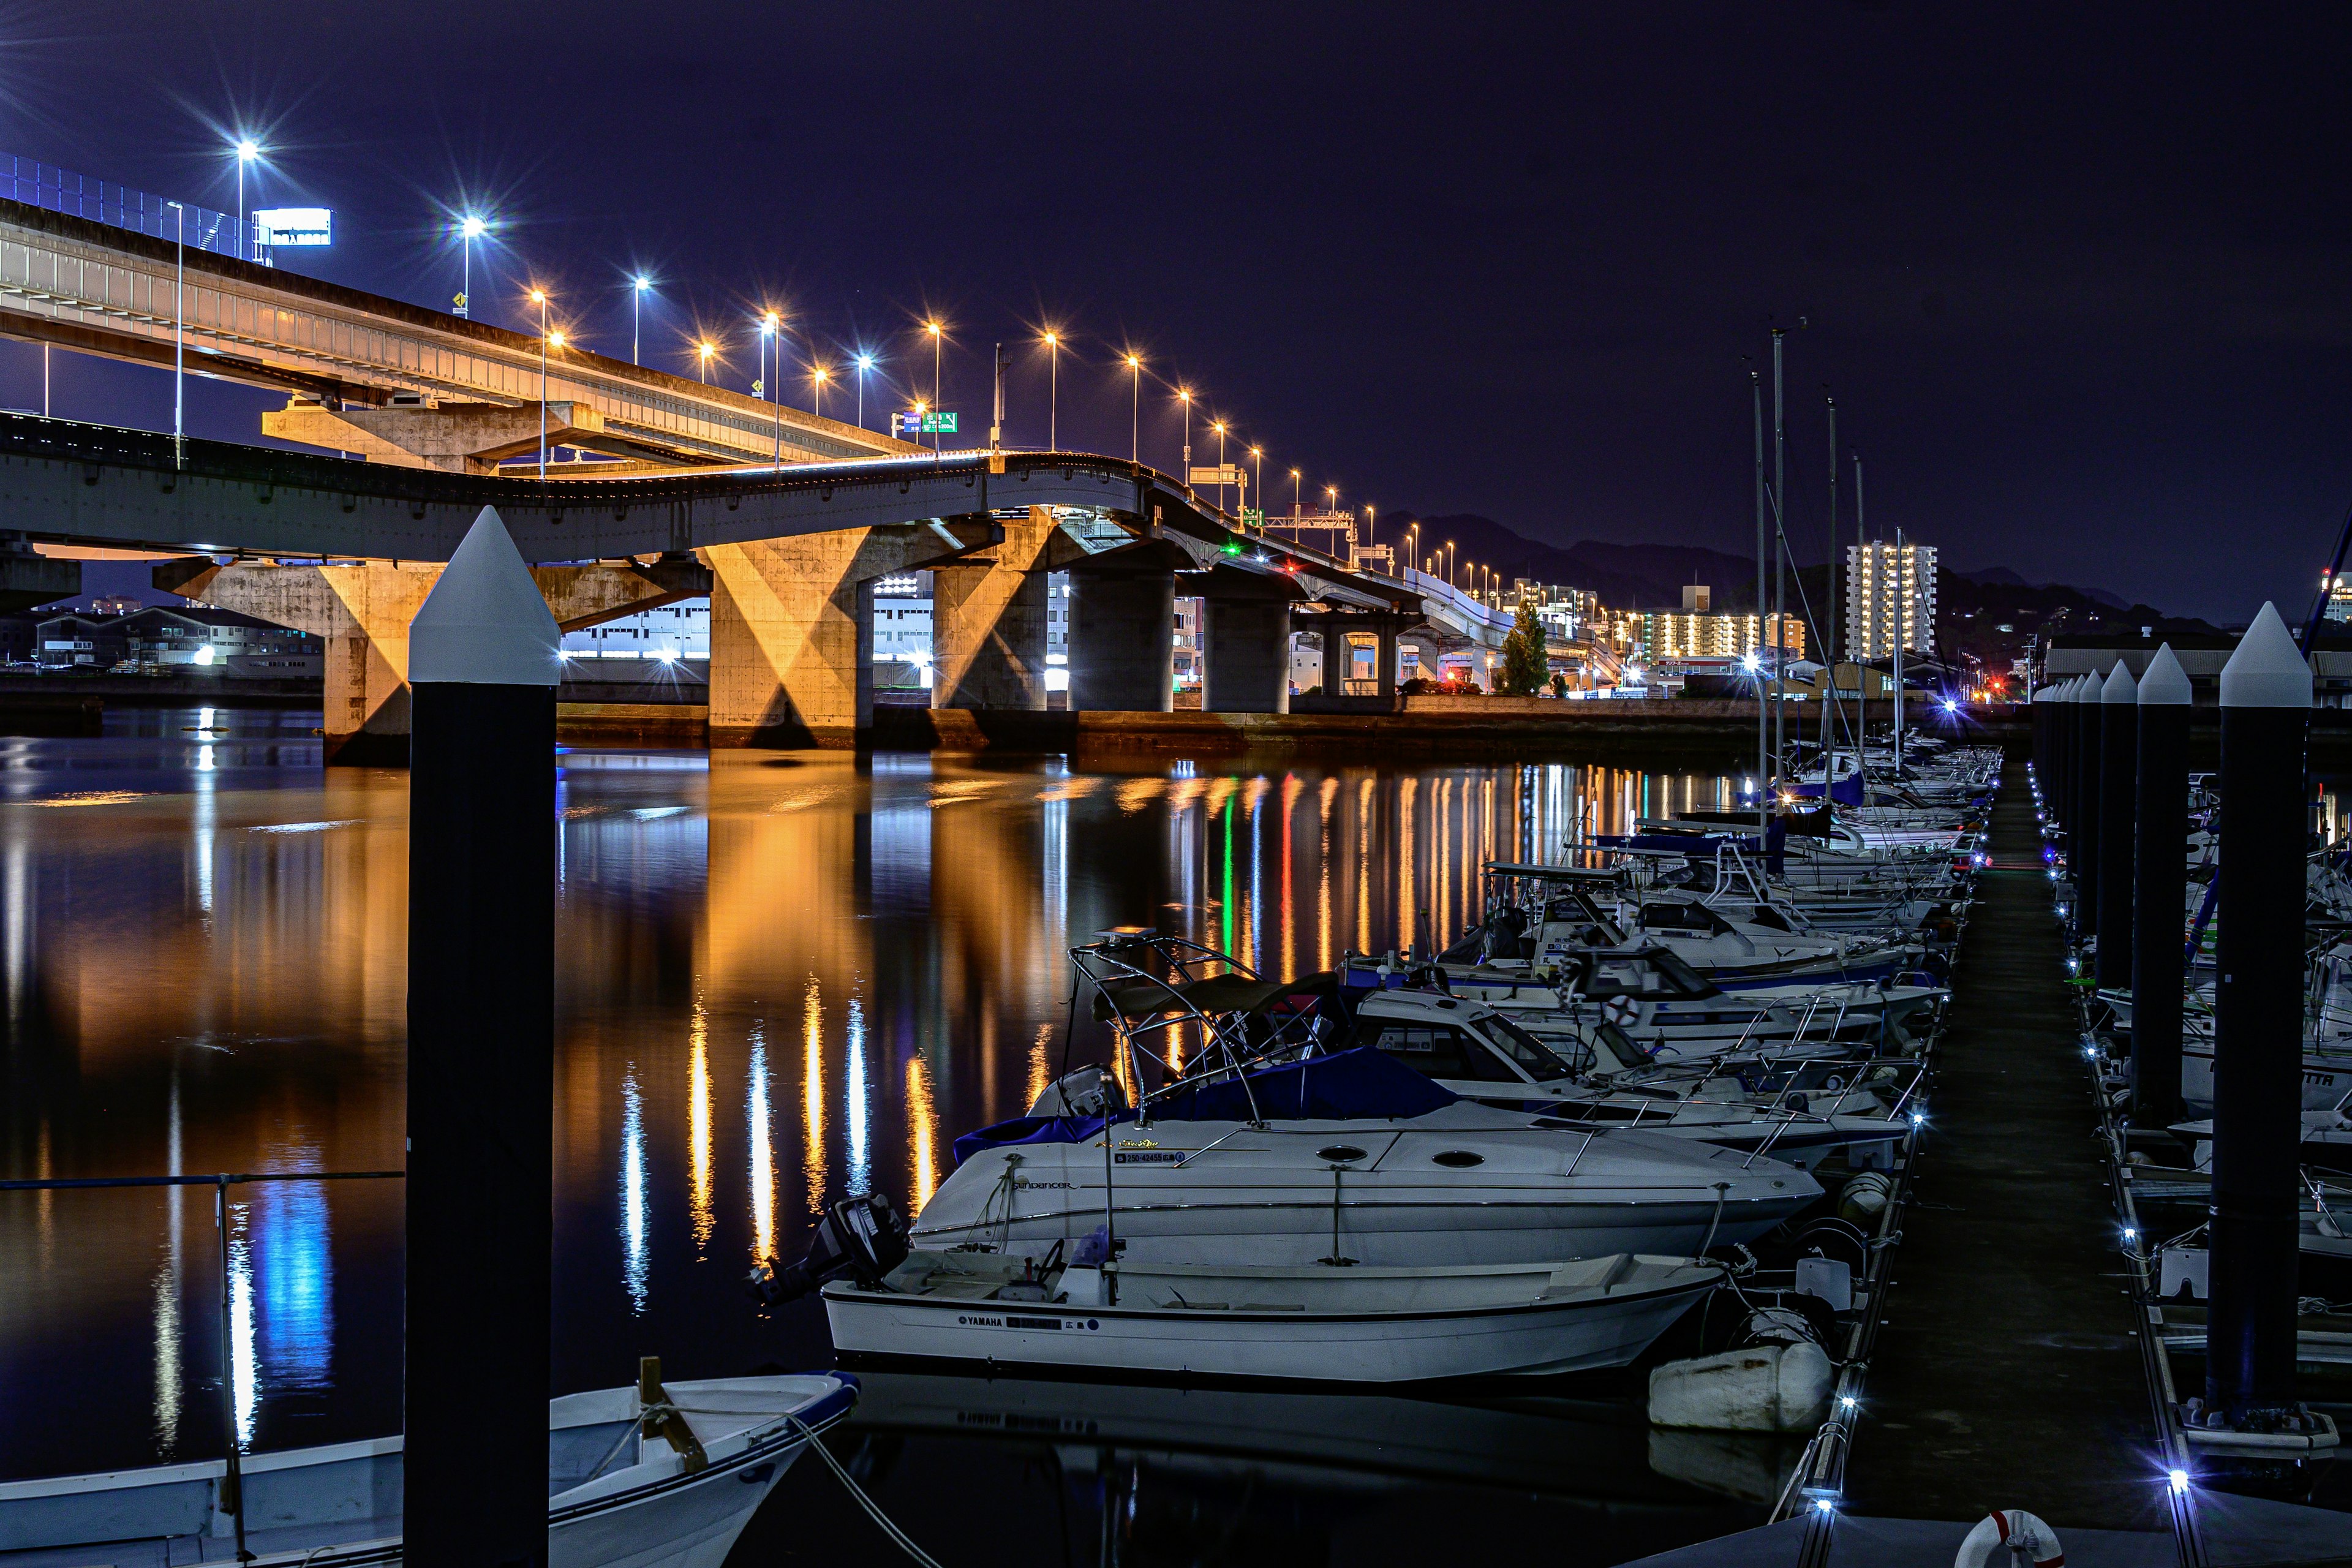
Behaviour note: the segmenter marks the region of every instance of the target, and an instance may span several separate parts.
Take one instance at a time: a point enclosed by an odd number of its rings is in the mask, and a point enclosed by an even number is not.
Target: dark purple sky
[[[1482,511],[1532,537],[1752,545],[1746,372],[1773,321],[1810,323],[1790,340],[1791,532],[1810,557],[1824,540],[1824,383],[1867,469],[1871,521],[1944,545],[1951,561],[2080,582],[2227,621],[2276,595],[2300,612],[2352,491],[2352,225],[2347,225],[2352,15],[2339,8],[1874,5],[1553,6],[456,5],[83,2],[12,6],[0,150],[220,207],[235,201],[226,128],[249,123],[274,151],[256,202],[336,207],[340,239],[306,270],[438,306],[458,281],[446,216],[470,197],[502,220],[477,314],[520,325],[525,277],[545,278],[593,347],[629,353],[625,272],[643,264],[662,280],[645,323],[647,361],[691,369],[681,345],[697,322],[733,336],[732,380],[752,375],[747,312],[773,298],[834,361],[866,342],[902,384],[929,380],[908,326],[928,308],[954,323],[944,401],[984,431],[991,344],[1016,346],[1011,440],[1045,440],[1045,321],[1076,339],[1061,372],[1062,445],[1126,452],[1129,400],[1116,346],[1145,352],[1144,456],[1174,468],[1179,378],[1286,469],[1398,512]],[[58,369],[58,413],[131,423],[169,422],[163,378],[81,363]],[[215,389],[197,409],[200,433],[251,437],[258,395]],[[0,402],[37,402],[37,354],[0,347]]]

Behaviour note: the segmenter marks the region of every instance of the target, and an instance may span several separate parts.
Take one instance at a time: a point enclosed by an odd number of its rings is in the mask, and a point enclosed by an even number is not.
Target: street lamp
[[[1058,359],[1059,337],[1057,331],[1048,329],[1043,335],[1043,341],[1049,351],[1049,450],[1058,450],[1057,399],[1058,394]]]
[[[1180,483],[1189,488],[1191,481],[1190,412],[1193,395],[1188,386],[1179,387],[1178,396],[1183,410],[1183,437],[1181,458]]]
[[[773,374],[775,384],[771,392],[774,449],[773,460],[776,469],[781,470],[781,388],[782,377],[782,347],[781,340],[781,315],[772,309],[765,312],[761,322],[761,378],[754,384],[754,395],[760,395],[767,380],[769,343],[773,342]]]
[[[1418,535],[1419,524],[1417,521],[1408,525],[1409,542],[1407,555],[1407,560],[1409,564],[1421,559],[1418,552]]]
[[[707,385],[710,361],[716,352],[716,345],[710,341],[705,338],[697,344],[700,369],[700,378],[703,384]]]
[[[251,259],[251,245],[246,221],[246,168],[261,155],[263,149],[250,137],[240,137],[233,146],[237,161],[237,185],[239,259]]]
[[[479,216],[470,213],[462,216],[458,225],[463,256],[462,287],[455,301],[455,314],[461,319],[468,318],[470,308],[470,258],[474,241],[487,235],[489,225]]]
[[[938,319],[930,319],[925,322],[925,330],[931,339],[934,346],[934,381],[930,405],[936,410],[940,400],[944,326]],[[940,449],[939,432],[935,426],[933,447],[936,453]]]
[[[182,202],[173,201],[167,203],[176,213],[174,305],[174,439],[175,468],[184,466],[184,307],[185,211]],[[48,416],[47,392],[47,347],[45,343],[45,382],[44,417]]]
[[[1260,511],[1262,516],[1265,506],[1263,489],[1263,448],[1254,445],[1248,449],[1255,464],[1254,487],[1260,499]]]
[[[643,298],[652,285],[652,280],[646,275],[638,274],[632,280],[632,364],[641,364],[640,351],[641,306]]]
[[[857,425],[863,430],[863,405],[867,374],[873,368],[875,362],[873,355],[862,353],[856,356],[856,363],[857,371]]]
[[[1294,502],[1293,514],[1294,518],[1300,515],[1300,496],[1301,474],[1298,468],[1293,468],[1289,473],[1294,481]]]
[[[1142,362],[1139,355],[1131,352],[1124,354],[1124,363],[1131,374],[1131,462],[1139,463],[1139,383]]]
[[[1215,420],[1212,426],[1218,437],[1218,505],[1221,512],[1224,507],[1226,486],[1223,478],[1224,467],[1226,424],[1223,420]]]
[[[546,479],[548,458],[548,356],[551,344],[551,335],[548,318],[549,297],[543,289],[533,288],[530,293],[530,300],[539,308],[541,322],[541,372],[539,478]]]
[[[814,412],[822,419],[822,400],[824,390],[830,378],[830,370],[821,364],[811,369],[814,397]]]

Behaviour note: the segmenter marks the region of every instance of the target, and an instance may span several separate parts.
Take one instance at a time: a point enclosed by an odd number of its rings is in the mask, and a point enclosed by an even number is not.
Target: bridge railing
[[[181,237],[182,213],[163,197],[31,160],[9,155],[0,168],[5,195],[19,202],[169,240]],[[238,241],[238,220],[235,216],[184,203],[185,241],[189,247],[253,259],[257,258],[251,221],[241,249]]]

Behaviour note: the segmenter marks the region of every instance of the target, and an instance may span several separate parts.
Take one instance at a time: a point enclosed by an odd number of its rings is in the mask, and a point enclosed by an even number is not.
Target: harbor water
[[[1283,975],[1328,968],[1342,952],[1448,942],[1475,915],[1482,862],[1551,856],[1566,837],[1727,800],[1737,779],[1569,765],[1412,767],[1140,758],[1096,766],[901,754],[572,751],[561,760],[554,1393],[631,1382],[641,1354],[684,1378],[828,1364],[830,1347],[813,1303],[761,1316],[740,1283],[756,1258],[797,1256],[821,1204],[870,1189],[918,1207],[949,1170],[957,1132],[1020,1112],[1064,1063],[1071,943],[1113,925],[1180,931]],[[0,741],[0,969],[7,1029],[0,1168],[19,1178],[397,1169],[403,1164],[407,777],[398,771],[320,768],[315,713],[192,710],[115,714],[101,739]],[[953,1561],[1110,1561],[1137,1518],[1162,1517],[1192,1561],[1254,1560],[1279,1542],[1367,1562],[1425,1561],[1432,1539],[1402,1522],[1449,1500],[1534,1542],[1570,1531],[1602,1563],[1759,1521],[1793,1457],[1768,1439],[1654,1437],[1626,1379],[1502,1405],[1011,1382],[878,1374],[840,1450],[918,1534],[925,1495],[1006,1531]],[[231,1187],[225,1284],[209,1188],[0,1193],[0,1381],[15,1408],[71,1413],[0,1430],[0,1479],[217,1456],[229,1436],[254,1452],[386,1434],[401,1423],[402,1192],[396,1180]],[[815,1466],[800,1466],[737,1552],[744,1562],[872,1531]]]

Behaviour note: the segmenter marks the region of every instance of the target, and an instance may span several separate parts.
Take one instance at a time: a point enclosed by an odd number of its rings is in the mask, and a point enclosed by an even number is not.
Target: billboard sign
[[[332,216],[331,209],[313,207],[260,209],[252,214],[257,245],[267,247],[327,246],[332,243]]]

